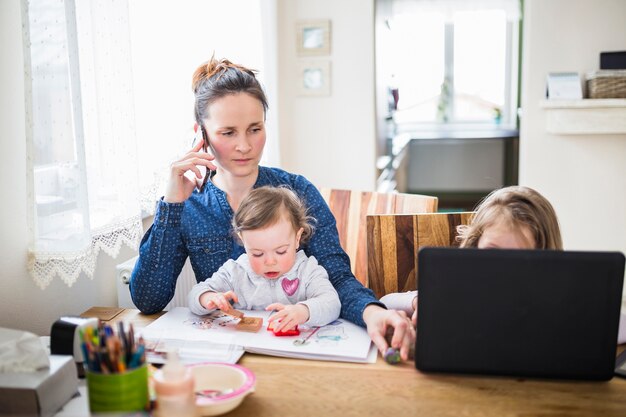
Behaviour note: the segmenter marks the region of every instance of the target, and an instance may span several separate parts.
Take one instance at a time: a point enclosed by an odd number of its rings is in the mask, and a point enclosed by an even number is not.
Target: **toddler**
[[[313,232],[312,219],[307,216],[305,206],[293,191],[285,187],[261,187],[251,191],[241,203],[232,220],[233,232],[245,247],[245,253],[235,260],[229,260],[208,279],[195,285],[189,295],[189,310],[198,315],[207,314],[216,309],[227,312],[233,307],[237,309],[278,311],[269,319],[276,331],[287,331],[302,323],[311,326],[322,326],[339,318],[341,306],[338,295],[330,281],[326,271],[313,256],[309,257],[298,248],[308,240]]]

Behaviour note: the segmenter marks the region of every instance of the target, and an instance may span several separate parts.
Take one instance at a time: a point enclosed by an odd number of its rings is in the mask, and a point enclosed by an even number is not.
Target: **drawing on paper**
[[[184,325],[189,326],[195,329],[207,330],[213,328],[217,326],[223,327],[227,327],[230,323],[236,324],[240,319],[236,317],[222,313],[218,311],[215,311],[207,316],[197,317],[191,318],[184,321]]]
[[[319,332],[316,333],[316,343],[317,343],[323,346],[337,346],[342,340],[346,340],[349,338],[345,331],[343,324],[340,320],[336,320],[325,326],[321,328]]]

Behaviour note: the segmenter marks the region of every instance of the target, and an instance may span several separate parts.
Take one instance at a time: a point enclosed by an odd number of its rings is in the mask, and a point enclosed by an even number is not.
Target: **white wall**
[[[2,200],[0,215],[0,326],[27,330],[43,335],[48,334],[52,323],[61,315],[78,314],[92,306],[106,306],[117,305],[117,294],[114,280],[116,264],[135,255],[130,249],[123,247],[117,261],[102,253],[98,262],[93,280],[81,276],[71,289],[57,277],[45,290],[39,289],[29,275],[26,268],[28,240],[26,217],[26,162],[23,61],[20,0],[2,0],[0,4],[0,87],[0,182],[0,193]]]
[[[545,131],[545,110],[538,105],[545,95],[545,80],[548,72],[573,71],[581,74],[598,69],[600,51],[624,50],[626,38],[626,0],[599,0],[594,2],[582,0],[525,0],[525,8],[522,84],[522,109],[520,148],[520,183],[536,188],[554,204],[561,224],[566,249],[613,250],[626,251],[626,135],[551,135]]]
[[[278,11],[279,125],[281,144],[281,165],[286,170],[304,175],[318,186],[367,190],[375,190],[375,134],[374,59],[374,0],[278,0]],[[331,19],[331,55],[318,58],[331,61],[331,95],[327,97],[299,97],[296,90],[298,79],[298,61],[306,58],[297,57],[296,42],[296,22],[300,19]]]

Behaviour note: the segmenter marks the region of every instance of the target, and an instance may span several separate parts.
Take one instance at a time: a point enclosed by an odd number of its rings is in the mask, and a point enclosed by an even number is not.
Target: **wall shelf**
[[[540,105],[546,112],[546,129],[548,133],[572,135],[585,134],[626,134],[626,99],[584,99],[580,100],[541,100]]]

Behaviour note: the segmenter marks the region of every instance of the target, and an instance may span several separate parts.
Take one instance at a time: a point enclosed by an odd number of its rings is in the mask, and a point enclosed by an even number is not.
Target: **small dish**
[[[195,379],[196,405],[199,416],[217,416],[228,412],[239,406],[245,397],[254,391],[256,379],[255,375],[248,369],[240,365],[220,363],[202,363],[189,366]]]

